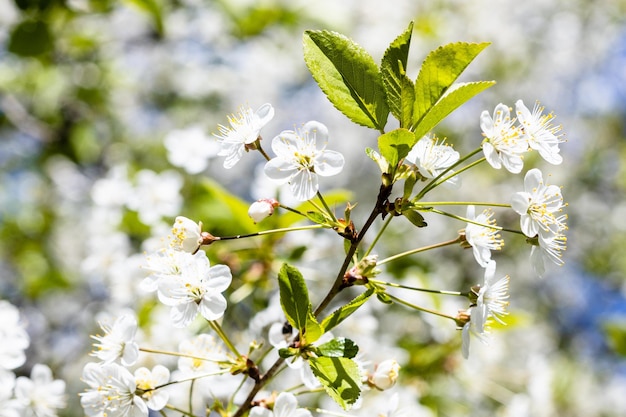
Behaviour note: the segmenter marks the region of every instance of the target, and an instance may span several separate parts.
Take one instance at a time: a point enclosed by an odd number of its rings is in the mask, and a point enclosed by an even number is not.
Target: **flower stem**
[[[413,304],[387,293],[385,293],[388,297],[397,302],[406,306],[423,312],[432,314],[441,317],[453,320],[456,324],[456,318],[452,316],[422,307]]]
[[[323,225],[316,224],[314,225],[310,225],[294,227],[275,229],[263,231],[247,234],[222,237],[217,237],[217,240],[232,240],[253,237],[266,235],[280,233],[285,233],[295,231],[307,230],[323,228]]]
[[[413,201],[418,201],[423,198],[426,193],[437,186],[442,182],[441,179],[454,168],[467,160],[481,151],[482,147],[478,147],[478,148],[471,152],[449,167],[436,177],[431,180],[417,195]],[[446,180],[458,174],[456,172],[448,178],[444,178]]]
[[[370,278],[369,282],[376,284],[405,289],[416,291],[446,295],[451,295],[455,296],[468,297],[470,293],[464,292],[452,291],[427,289],[423,288],[413,287],[395,283],[386,282]]]
[[[459,243],[462,241],[460,236],[455,239],[419,248],[414,249],[394,255],[392,256],[377,262],[377,266],[399,259],[406,256],[413,255],[413,254],[433,249],[447,246]]]
[[[502,227],[491,224],[482,223],[460,216],[433,208],[428,211],[435,213],[456,219],[465,222],[492,229],[495,230],[504,231],[517,234],[524,235],[522,231]]]
[[[207,320],[207,321],[211,327],[218,335],[230,350],[235,354],[237,358],[242,358],[242,355],[238,351],[234,345],[230,340],[221,327],[216,321]]]
[[[258,150],[267,161],[271,160],[271,159],[267,153],[264,150],[261,145],[261,137],[259,136],[255,142],[256,149]]]
[[[147,348],[139,348],[140,351],[148,353],[152,353],[161,354],[180,357],[188,358],[196,360],[209,361],[216,363],[225,363],[225,362],[209,358],[196,356],[177,352],[158,350]]]
[[[382,235],[394,216],[390,215],[389,215],[378,232],[374,238],[374,239],[364,254],[363,257],[364,258],[369,255]]]
[[[318,189],[317,194],[317,196],[320,201],[323,205],[326,210],[326,211],[330,216],[335,223],[337,220],[333,212],[328,205],[322,195]]]

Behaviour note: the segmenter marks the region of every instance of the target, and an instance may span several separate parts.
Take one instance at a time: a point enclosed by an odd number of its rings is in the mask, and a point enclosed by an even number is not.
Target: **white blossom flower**
[[[149,170],[142,170],[137,173],[135,178],[136,184],[131,195],[129,197],[127,204],[128,208],[137,211],[140,221],[147,225],[153,225],[160,221],[162,217],[167,217],[174,216],[179,213],[182,202],[180,191],[183,184],[183,179],[179,173],[173,170],[164,171],[159,173]]]
[[[436,177],[458,161],[460,157],[459,153],[450,146],[444,143],[444,139],[440,142],[435,138],[425,136],[418,141],[406,157],[405,160],[415,165],[422,176],[431,179]],[[456,176],[447,180],[445,183],[454,186],[460,185],[460,178]],[[454,173],[449,171],[446,175]]]
[[[488,162],[494,169],[500,169],[503,165],[510,173],[519,173],[523,167],[523,163],[522,154],[526,152],[528,148],[528,144],[525,136],[520,129],[520,128],[514,125],[515,119],[510,119],[510,110],[508,106],[501,103],[496,106],[492,117],[486,110],[482,112],[480,118],[480,124],[484,138],[482,145],[483,151]]]
[[[55,417],[58,410],[65,408],[66,404],[65,391],[66,383],[61,380],[55,380],[49,367],[42,364],[36,364],[31,371],[30,378],[24,376],[18,377],[15,383],[15,397],[23,409],[21,416],[26,417]]]
[[[246,108],[242,106],[238,115],[232,115],[228,117],[230,128],[219,124],[218,128],[221,134],[215,135],[222,148],[217,155],[226,157],[223,164],[224,168],[229,169],[233,167],[242,157],[247,145],[254,143],[258,139],[261,129],[274,117],[274,109],[269,103],[265,103],[254,114],[251,108]]]
[[[486,266],[484,276],[484,283],[478,291],[476,304],[478,308],[473,314],[474,318],[478,312],[485,315],[480,319],[485,324],[490,317],[492,317],[501,324],[505,324],[501,317],[508,315],[507,308],[509,304],[509,286],[510,278],[508,275],[497,279],[495,277],[496,265],[496,261],[490,261]]]
[[[232,278],[229,268],[224,265],[218,265],[211,267],[205,252],[201,251],[193,255],[185,253],[193,261],[181,263],[180,268],[180,274],[158,279],[158,296],[161,302],[171,307],[170,314],[175,326],[182,327],[189,325],[199,312],[206,319],[211,321],[221,318],[226,308],[227,304],[225,297],[221,294],[230,285]]]
[[[249,217],[252,218],[255,223],[257,223],[270,216],[273,214],[274,210],[279,204],[275,199],[260,199],[250,205],[248,212]]]
[[[298,408],[298,403],[296,397],[292,393],[286,392],[281,392],[276,399],[272,410],[260,406],[256,406],[251,409],[249,415],[251,417],[313,417],[310,411],[302,408]]]
[[[552,236],[563,230],[564,224],[558,216],[564,206],[563,200],[560,188],[555,185],[548,185],[544,184],[542,173],[539,169],[533,169],[527,172],[524,181],[524,192],[518,192],[512,197],[511,204],[512,208],[520,215],[520,223],[522,231],[527,237],[535,237],[538,233],[546,237]]]
[[[537,245],[532,245],[530,257],[534,272],[540,277],[544,275],[547,263],[553,263],[559,266],[565,265],[562,256],[562,252],[566,250],[567,237],[561,232],[556,233],[556,234],[545,237],[541,234],[538,236]],[[564,217],[564,215],[558,217]]]
[[[161,386],[169,382],[170,374],[169,370],[165,367],[161,365],[156,365],[151,372],[148,368],[142,367],[137,369],[134,373],[135,381],[137,389],[144,392],[141,396],[146,402],[147,407],[157,411],[163,409],[167,403],[169,398],[169,393],[163,389],[157,389]]]
[[[480,306],[471,306],[468,310],[459,312],[459,316],[462,316],[465,322],[462,328],[462,354],[465,359],[469,358],[470,339],[470,335],[478,338],[482,342],[486,344],[488,343],[489,331],[487,323],[484,318],[489,316],[486,312],[487,307],[484,303]]]
[[[93,344],[97,350],[92,354],[106,364],[111,363],[119,359],[124,366],[131,366],[137,361],[139,354],[139,348],[134,339],[137,329],[137,321],[135,317],[129,314],[124,314],[117,318],[112,327],[102,324],[101,327],[105,334],[104,336],[91,336],[100,343]]]
[[[474,256],[479,265],[485,268],[491,259],[491,250],[501,250],[504,244],[503,240],[497,229],[472,223],[468,223],[465,229],[466,242],[472,246]],[[477,216],[475,216],[475,207],[470,204],[467,208],[466,218],[475,222],[491,226],[496,226],[496,221],[493,217],[493,211],[487,209]]]
[[[310,121],[297,131],[286,130],[282,132],[272,140],[272,149],[277,156],[266,163],[264,170],[268,178],[281,182],[289,182],[292,193],[299,201],[305,201],[314,197],[319,188],[317,175],[330,176],[338,174],[344,167],[344,156],[338,152],[325,149],[328,138],[328,131],[325,125],[315,121]],[[317,147],[319,142],[323,143],[322,148]]]
[[[186,129],[174,130],[168,133],[164,140],[164,144],[167,151],[167,157],[169,162],[173,165],[181,168],[190,174],[198,174],[205,170],[208,166],[209,159],[217,155],[221,147],[218,142],[207,137],[203,129],[197,125]]]
[[[552,164],[557,165],[562,163],[562,158],[560,154],[559,144],[564,141],[558,133],[561,129],[561,125],[553,126],[551,123],[555,116],[551,113],[544,115],[543,112],[544,108],[537,103],[535,105],[532,112],[525,106],[522,100],[516,101],[516,109],[517,117],[527,138],[529,147],[538,151],[543,159]]]
[[[80,393],[82,406],[86,414],[91,417],[148,417],[148,408],[142,398],[135,394],[137,388],[134,376],[124,367],[116,363],[106,364],[101,366],[94,363],[87,363],[83,370],[82,380],[90,386],[85,392]]]
[[[180,357],[178,361],[178,368],[184,375],[217,373],[221,369],[220,362],[224,362],[228,359],[221,344],[218,343],[215,337],[209,334],[204,333],[198,335],[191,339],[185,340],[180,343],[178,349],[181,354],[186,355]]]
[[[17,399],[13,397],[13,392],[15,385],[16,378],[13,372],[0,368],[0,417],[20,417],[20,409],[22,408],[20,403]]]
[[[143,290],[150,292],[157,291],[159,282],[161,278],[167,278],[179,276],[185,268],[186,263],[194,262],[194,258],[190,256],[191,254],[187,252],[175,250],[170,248],[165,248],[146,256],[146,263],[141,267],[151,273],[142,281],[140,285]]]
[[[376,366],[374,372],[369,376],[368,381],[369,383],[381,391],[386,390],[394,386],[399,375],[400,366],[395,359],[390,359],[382,362]]]
[[[181,216],[177,216],[171,231],[170,242],[171,247],[176,250],[180,250],[191,253],[195,253],[201,245],[203,240],[202,233],[202,222],[197,223],[187,217]]]
[[[0,299],[0,369],[6,369],[8,370],[17,368],[25,363],[26,359],[24,351],[28,348],[30,341],[28,334],[20,322],[20,314],[18,308],[7,301]]]

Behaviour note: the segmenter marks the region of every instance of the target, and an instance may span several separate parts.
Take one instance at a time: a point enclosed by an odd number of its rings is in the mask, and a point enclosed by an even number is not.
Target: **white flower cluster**
[[[207,320],[212,321],[221,318],[227,306],[226,298],[221,294],[230,286],[232,276],[229,268],[224,265],[211,266],[205,252],[197,250],[202,242],[201,224],[179,215],[175,221],[169,241],[169,246],[147,256],[147,261],[144,267],[151,274],[142,281],[142,288],[147,291],[157,291],[159,300],[167,306],[171,307],[170,314],[174,325],[178,327],[188,326],[199,313]]]
[[[344,157],[338,152],[325,149],[329,134],[327,127],[318,121],[309,121],[298,130],[285,130],[273,138],[271,147],[276,156],[265,164],[264,171],[268,178],[279,183],[288,183],[293,194],[296,199],[302,201],[311,200],[319,190],[318,176],[332,176],[341,172],[345,162]],[[224,163],[224,168],[231,168],[241,159],[244,151],[255,145],[260,138],[260,130],[274,117],[274,108],[269,104],[264,104],[254,113],[251,108],[242,107],[238,116],[233,115],[229,117],[230,127],[219,125],[220,134],[215,136],[222,147],[218,155],[226,156]],[[261,206],[255,203],[251,210],[251,217],[257,222],[270,215],[275,207],[265,204]]]
[[[29,347],[30,339],[20,320],[19,310],[12,304],[4,300],[0,300],[0,414],[4,417],[55,417],[58,410],[65,408],[66,404],[65,389],[66,385],[64,381],[54,379],[50,368],[43,364],[34,364],[29,377],[23,376],[16,377],[13,370],[23,365],[26,361],[25,350]]]

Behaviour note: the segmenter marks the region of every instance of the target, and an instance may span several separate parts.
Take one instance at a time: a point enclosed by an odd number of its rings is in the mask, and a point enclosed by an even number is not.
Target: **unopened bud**
[[[261,199],[251,204],[248,211],[248,215],[252,218],[255,223],[257,223],[270,216],[273,214],[275,208],[279,206],[279,202],[274,199]]]
[[[195,253],[203,242],[201,227],[202,229],[202,222],[197,223],[190,219],[179,215],[175,220],[171,233],[172,233],[170,242],[170,246],[175,249],[191,253]]]
[[[400,366],[396,360],[390,359],[382,362],[376,366],[373,374],[367,379],[370,385],[380,390],[386,390],[394,386],[399,375]]]

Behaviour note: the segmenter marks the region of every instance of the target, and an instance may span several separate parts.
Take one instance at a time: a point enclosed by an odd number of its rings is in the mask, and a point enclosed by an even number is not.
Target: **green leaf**
[[[406,127],[411,125],[415,96],[413,83],[406,74],[408,55],[413,27],[413,22],[411,22],[408,28],[390,44],[383,57],[381,65],[381,74],[383,86],[387,97],[387,101],[392,114],[399,120],[401,127]]]
[[[305,31],[303,38],[304,58],[306,64],[315,80],[334,106],[355,123],[378,130],[383,131],[389,112],[384,90],[378,68],[372,57],[361,47],[353,41],[341,34],[329,31]]]
[[[8,44],[8,50],[16,55],[25,56],[37,56],[52,50],[54,41],[52,34],[46,22],[38,20],[24,20],[12,30]]]
[[[309,364],[313,373],[317,378],[331,398],[339,404],[344,410],[348,410],[356,402],[360,395],[361,391],[361,375],[357,364],[351,359],[340,357],[319,357],[319,358],[309,358]]]
[[[328,224],[329,220],[324,214],[317,211],[308,211],[305,213],[308,219],[317,224]]]
[[[399,128],[379,136],[378,141],[379,150],[381,154],[389,164],[391,170],[395,170],[395,168],[402,159],[406,156],[417,141],[416,136],[408,130],[403,128]]]
[[[489,45],[489,43],[467,43],[459,42],[442,46],[433,51],[428,55],[423,63],[415,84],[415,100],[413,112],[413,127],[416,128],[421,124],[422,120],[428,112],[443,95],[477,55]]]
[[[313,343],[317,340],[324,334],[324,330],[317,320],[312,311],[311,307],[309,307],[305,328],[305,329],[302,335],[304,345]]]
[[[342,306],[336,310],[322,321],[321,325],[325,333],[338,325],[344,320],[352,314],[372,296],[374,292],[374,290],[370,288],[364,292],[359,295],[348,303]]]
[[[332,340],[317,347],[317,352],[320,356],[327,357],[333,357],[354,358],[358,352],[359,348],[352,340],[340,337],[342,338],[336,338]]]
[[[454,86],[434,105],[424,117],[418,126],[415,131],[415,135],[420,138],[434,128],[437,124],[460,106],[481,92],[495,84],[495,81],[482,81],[480,82],[461,83]]]
[[[278,279],[281,305],[287,319],[292,326],[303,332],[306,328],[309,313],[311,310],[311,306],[308,295],[308,291],[303,277],[299,271],[294,267],[285,263],[281,268],[278,275]]]

